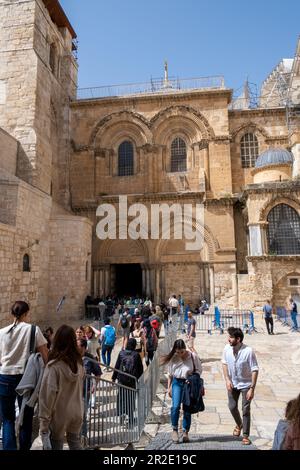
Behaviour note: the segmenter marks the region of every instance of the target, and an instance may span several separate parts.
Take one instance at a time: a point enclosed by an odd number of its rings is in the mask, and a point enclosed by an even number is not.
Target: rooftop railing
[[[167,80],[161,79],[154,79],[149,82],[117,85],[86,88],[79,88],[77,91],[77,99],[82,100],[99,98],[114,97],[133,96],[159,94],[168,94],[177,93],[181,91],[190,91],[210,89],[225,89],[224,76],[209,76],[211,77],[206,77],[183,79],[171,78]]]

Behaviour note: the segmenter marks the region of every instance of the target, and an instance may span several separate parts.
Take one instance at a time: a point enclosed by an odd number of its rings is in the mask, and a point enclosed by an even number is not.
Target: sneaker
[[[175,443],[179,443],[179,438],[178,431],[174,430],[173,429],[172,436],[172,441]]]
[[[183,435],[183,443],[187,443],[190,442],[189,435],[188,437],[188,432],[184,432]]]

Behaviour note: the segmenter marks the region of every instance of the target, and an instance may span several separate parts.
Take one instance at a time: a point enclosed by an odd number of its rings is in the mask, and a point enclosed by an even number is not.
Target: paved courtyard
[[[275,321],[275,336],[267,335],[264,322],[260,315],[256,315],[255,322],[258,331],[250,335],[245,335],[244,343],[253,347],[257,355],[260,368],[259,377],[251,410],[252,422],[250,435],[254,446],[242,446],[239,438],[233,438],[232,433],[234,426],[234,422],[227,407],[227,394],[224,383],[220,359],[227,340],[227,334],[221,335],[217,332],[212,335],[198,332],[195,345],[203,364],[203,376],[206,391],[205,400],[206,411],[192,416],[191,439],[191,444],[172,444],[170,437],[171,427],[169,421],[171,399],[167,397],[164,388],[160,386],[158,396],[160,400],[153,409],[156,415],[160,415],[160,424],[155,430],[156,438],[145,447],[149,449],[242,449],[247,448],[267,450],[271,448],[275,429],[279,419],[283,417],[286,402],[300,394],[300,333],[291,332],[289,328]],[[148,430],[153,437],[154,429],[153,424]]]

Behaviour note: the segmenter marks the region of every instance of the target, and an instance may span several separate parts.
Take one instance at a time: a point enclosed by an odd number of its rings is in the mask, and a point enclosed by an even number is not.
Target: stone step
[[[182,443],[182,433],[179,433],[180,442],[177,444],[172,442],[171,433],[158,433],[151,441],[145,449],[146,450],[174,450],[178,451],[195,450],[256,450],[255,441],[250,445],[242,445],[242,437],[236,437],[228,435],[202,435],[190,434],[190,443]]]

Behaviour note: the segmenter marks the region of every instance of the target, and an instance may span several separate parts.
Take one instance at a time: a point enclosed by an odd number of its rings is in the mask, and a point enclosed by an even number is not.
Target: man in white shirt
[[[243,429],[243,437],[242,444],[247,445],[252,444],[249,438],[250,430],[250,405],[253,398],[259,370],[257,360],[252,348],[243,344],[244,334],[240,328],[229,327],[227,331],[229,336],[228,339],[229,344],[225,346],[222,359],[222,367],[228,393],[228,407],[236,423],[236,426],[233,431],[233,436],[239,436]],[[241,418],[238,408],[238,399],[242,392],[242,399],[243,421]]]
[[[171,317],[176,314],[179,310],[179,303],[176,297],[176,295],[172,295],[172,297],[170,297],[168,302],[170,309]]]

